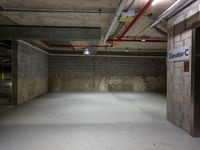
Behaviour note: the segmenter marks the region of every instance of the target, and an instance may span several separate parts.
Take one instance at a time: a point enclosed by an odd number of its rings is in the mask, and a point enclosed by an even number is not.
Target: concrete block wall
[[[49,91],[165,91],[166,87],[166,64],[165,59],[161,58],[135,58],[131,57],[127,58],[119,57],[85,57],[80,56],[76,57],[66,56],[49,56]]]
[[[19,104],[39,96],[42,95],[46,94],[48,91],[48,55],[43,53],[39,51],[35,48],[21,41],[18,41],[17,46],[17,104]]]
[[[184,72],[184,61],[176,62],[169,62],[167,59],[167,114],[168,120],[174,124],[187,132],[192,135],[193,126],[193,115],[192,90],[192,56],[189,61],[190,65],[190,69],[189,72]],[[192,55],[192,31],[194,27],[198,22],[199,15],[200,1],[196,1],[196,2],[189,6],[173,17],[168,21],[168,52],[173,49],[185,46],[190,46],[190,52]]]
[[[168,60],[167,67],[167,96],[168,102],[167,100],[168,106],[168,120],[176,125],[181,128],[190,133],[191,129],[191,126],[190,126],[192,118],[191,113],[192,108],[191,93],[191,57],[189,61],[190,63],[190,71],[188,72],[184,72],[184,61],[178,62],[169,62]],[[190,45],[190,54],[191,52],[191,45],[192,41],[191,36],[192,31],[190,30],[178,35],[177,35],[173,38],[173,35],[170,34],[169,39],[170,37],[168,49],[170,50],[173,49],[187,45]],[[185,40],[184,34],[188,34],[188,38],[186,39]],[[177,36],[181,37],[179,39],[181,40],[177,40]],[[171,39],[174,39],[174,40],[170,42]],[[172,45],[170,44],[173,43]]]

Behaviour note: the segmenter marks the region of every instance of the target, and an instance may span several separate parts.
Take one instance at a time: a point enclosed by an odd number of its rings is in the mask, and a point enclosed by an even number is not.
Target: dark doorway
[[[199,137],[200,135],[200,28],[195,28],[193,32],[193,42],[192,61],[192,84],[193,102],[193,112],[194,116],[193,125],[193,135]]]
[[[8,105],[12,103],[12,41],[10,40],[0,40],[0,105]]]

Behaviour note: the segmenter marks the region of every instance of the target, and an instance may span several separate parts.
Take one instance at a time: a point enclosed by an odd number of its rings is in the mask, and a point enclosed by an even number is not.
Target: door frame
[[[197,68],[195,67],[199,67],[198,65],[200,62],[200,26],[198,27],[193,29],[192,34],[192,54],[191,75],[192,87],[191,85],[192,95],[192,116],[193,120],[191,121],[192,123],[192,136],[196,137],[200,137],[200,90],[199,92],[200,88],[200,70],[199,68],[199,72],[197,72]],[[199,48],[199,52],[197,52],[197,48]],[[198,64],[197,65],[197,60],[199,60]],[[198,73],[198,75],[196,74]]]

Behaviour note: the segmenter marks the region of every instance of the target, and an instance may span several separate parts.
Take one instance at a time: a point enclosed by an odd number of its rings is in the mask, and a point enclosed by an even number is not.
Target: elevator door
[[[192,66],[192,70],[193,90],[193,102],[194,120],[194,128],[193,132],[194,136],[200,136],[200,28],[196,28],[193,32],[193,48],[192,57],[193,62]]]

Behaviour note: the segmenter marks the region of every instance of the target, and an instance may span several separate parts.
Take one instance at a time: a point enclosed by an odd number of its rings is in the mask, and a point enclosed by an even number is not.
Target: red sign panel
[[[189,61],[185,61],[187,62],[184,62],[184,72],[189,72]]]

